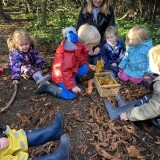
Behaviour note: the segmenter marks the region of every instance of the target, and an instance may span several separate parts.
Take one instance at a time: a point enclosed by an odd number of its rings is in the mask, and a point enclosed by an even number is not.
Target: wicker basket
[[[94,82],[99,93],[101,97],[114,96],[118,93],[121,85],[117,83],[115,79],[111,76],[110,72],[103,72],[99,73],[95,73]],[[98,80],[98,77],[107,77],[107,79],[114,81],[114,84],[106,85],[101,85]]]

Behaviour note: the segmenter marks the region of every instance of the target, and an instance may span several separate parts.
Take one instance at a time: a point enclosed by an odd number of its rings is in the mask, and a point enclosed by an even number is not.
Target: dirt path
[[[40,96],[36,94],[36,90],[37,86],[33,80],[27,80],[22,79],[21,83],[18,87],[18,91],[16,99],[9,109],[5,113],[0,113],[0,123],[2,126],[9,125],[17,129],[22,127],[26,130],[41,127],[50,124],[54,121],[54,115],[57,110],[63,111],[65,119],[65,132],[68,133],[71,141],[71,160],[93,160],[112,159],[117,160],[140,159],[150,159],[156,160],[160,159],[159,155],[160,145],[160,130],[158,129],[149,121],[141,123],[134,123],[117,121],[113,121],[108,118],[106,110],[104,106],[104,99],[100,98],[95,88],[94,89],[92,96],[87,96],[84,90],[74,101],[67,101],[45,94]],[[0,77],[0,107],[4,107],[11,97],[13,90],[10,79],[10,75],[7,64],[8,58],[6,43],[6,39],[16,28],[23,27],[23,23],[17,23],[13,24],[0,24],[0,64],[4,66],[5,75]],[[40,147],[31,148],[29,152],[32,157],[46,154],[52,152],[55,147],[59,142],[48,143]],[[53,59],[53,54],[41,52],[49,66],[48,70],[51,71],[51,66]]]

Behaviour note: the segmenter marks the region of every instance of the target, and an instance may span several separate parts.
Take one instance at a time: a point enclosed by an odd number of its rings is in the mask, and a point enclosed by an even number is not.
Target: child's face
[[[30,46],[30,44],[28,40],[23,40],[21,41],[17,44],[17,48],[22,52],[27,52],[29,50]]]
[[[130,33],[132,34],[128,35],[129,41],[129,45],[132,46],[136,47],[138,45],[139,41],[140,40],[133,35],[135,34]]]
[[[93,3],[95,7],[100,7],[102,5],[103,1],[104,0],[92,0]]]
[[[117,36],[116,36],[112,33],[107,33],[106,36],[106,41],[109,45],[114,46],[117,44]]]

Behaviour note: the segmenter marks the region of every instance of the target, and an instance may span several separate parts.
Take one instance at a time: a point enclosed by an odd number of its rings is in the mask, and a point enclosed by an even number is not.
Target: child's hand
[[[100,49],[101,48],[97,47],[94,49],[94,53],[92,54],[96,55],[99,54],[100,50]]]
[[[19,83],[19,81],[17,80],[13,80],[12,84],[14,85]]]
[[[120,120],[122,120],[127,121],[128,119],[126,112],[124,114],[123,112],[120,116]]]
[[[0,138],[0,150],[6,149],[9,145],[9,141],[8,138],[4,137]]]
[[[71,89],[74,93],[78,93],[81,92],[81,89],[77,86]]]
[[[93,65],[89,64],[89,68],[94,71],[95,71],[96,65]]]
[[[117,64],[116,63],[112,63],[111,66],[117,67]]]

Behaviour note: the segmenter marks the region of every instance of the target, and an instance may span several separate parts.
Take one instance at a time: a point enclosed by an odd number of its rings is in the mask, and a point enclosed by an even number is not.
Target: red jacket
[[[52,69],[52,81],[58,84],[64,82],[65,88],[67,89],[71,89],[75,87],[74,78],[76,75],[78,71],[78,68],[83,64],[88,64],[86,61],[87,51],[85,47],[82,44],[78,43],[71,43],[71,41],[69,45],[72,46],[67,49],[65,48],[67,42],[68,42],[65,38],[61,43],[59,47],[57,48],[53,64]],[[71,50],[71,48],[72,48],[74,49]]]

